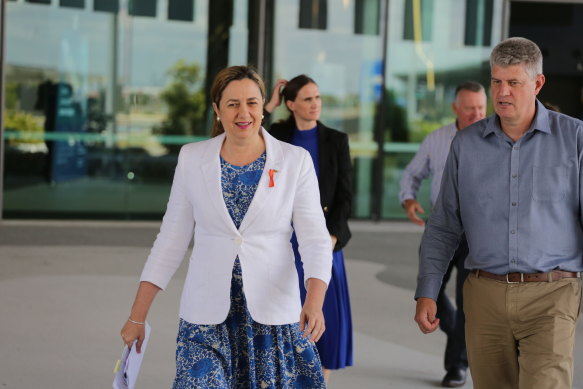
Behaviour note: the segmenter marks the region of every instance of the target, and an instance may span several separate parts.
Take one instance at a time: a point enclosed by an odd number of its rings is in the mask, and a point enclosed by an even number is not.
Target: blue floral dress
[[[173,389],[218,388],[254,389],[259,388],[279,389],[304,388],[325,388],[321,364],[317,351],[313,344],[302,338],[299,323],[280,325],[266,325],[254,322],[247,308],[243,287],[241,265],[237,255],[234,262],[231,286],[231,305],[227,318],[223,323],[215,325],[199,325],[180,320],[177,342],[176,361],[177,371]],[[253,197],[264,168],[266,156],[264,152],[257,160],[248,165],[240,167],[231,165],[221,158],[221,182],[224,200],[229,213],[238,229]]]

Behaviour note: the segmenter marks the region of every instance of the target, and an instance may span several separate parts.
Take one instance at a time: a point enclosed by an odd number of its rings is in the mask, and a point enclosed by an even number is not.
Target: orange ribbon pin
[[[274,187],[275,185],[274,178],[274,174],[279,171],[271,168],[268,173],[269,173],[269,177],[270,179],[269,183],[269,187]]]

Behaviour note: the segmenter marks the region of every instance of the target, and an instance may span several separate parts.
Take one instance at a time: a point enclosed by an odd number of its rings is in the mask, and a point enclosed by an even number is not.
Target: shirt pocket
[[[562,166],[549,166],[551,167],[533,166],[533,200],[539,202],[556,202],[565,199],[566,195],[566,168]]]

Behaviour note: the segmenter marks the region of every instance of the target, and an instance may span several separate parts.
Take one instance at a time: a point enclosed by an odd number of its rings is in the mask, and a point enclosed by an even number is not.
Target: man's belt
[[[482,277],[510,283],[533,282],[552,282],[567,278],[577,278],[581,277],[581,272],[571,272],[558,270],[542,273],[509,273],[500,275],[477,269],[472,271],[476,276],[477,278]]]

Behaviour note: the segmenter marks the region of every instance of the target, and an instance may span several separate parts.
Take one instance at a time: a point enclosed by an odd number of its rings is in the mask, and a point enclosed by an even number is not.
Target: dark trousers
[[[440,320],[439,328],[447,334],[447,341],[444,362],[444,366],[447,371],[453,368],[467,369],[468,365],[465,337],[465,316],[463,310],[463,284],[469,273],[464,267],[464,263],[469,251],[467,242],[464,235],[451,261],[447,271],[443,279],[442,285],[437,300],[437,316]],[[456,309],[445,292],[445,289],[454,267],[457,269],[456,284]]]

